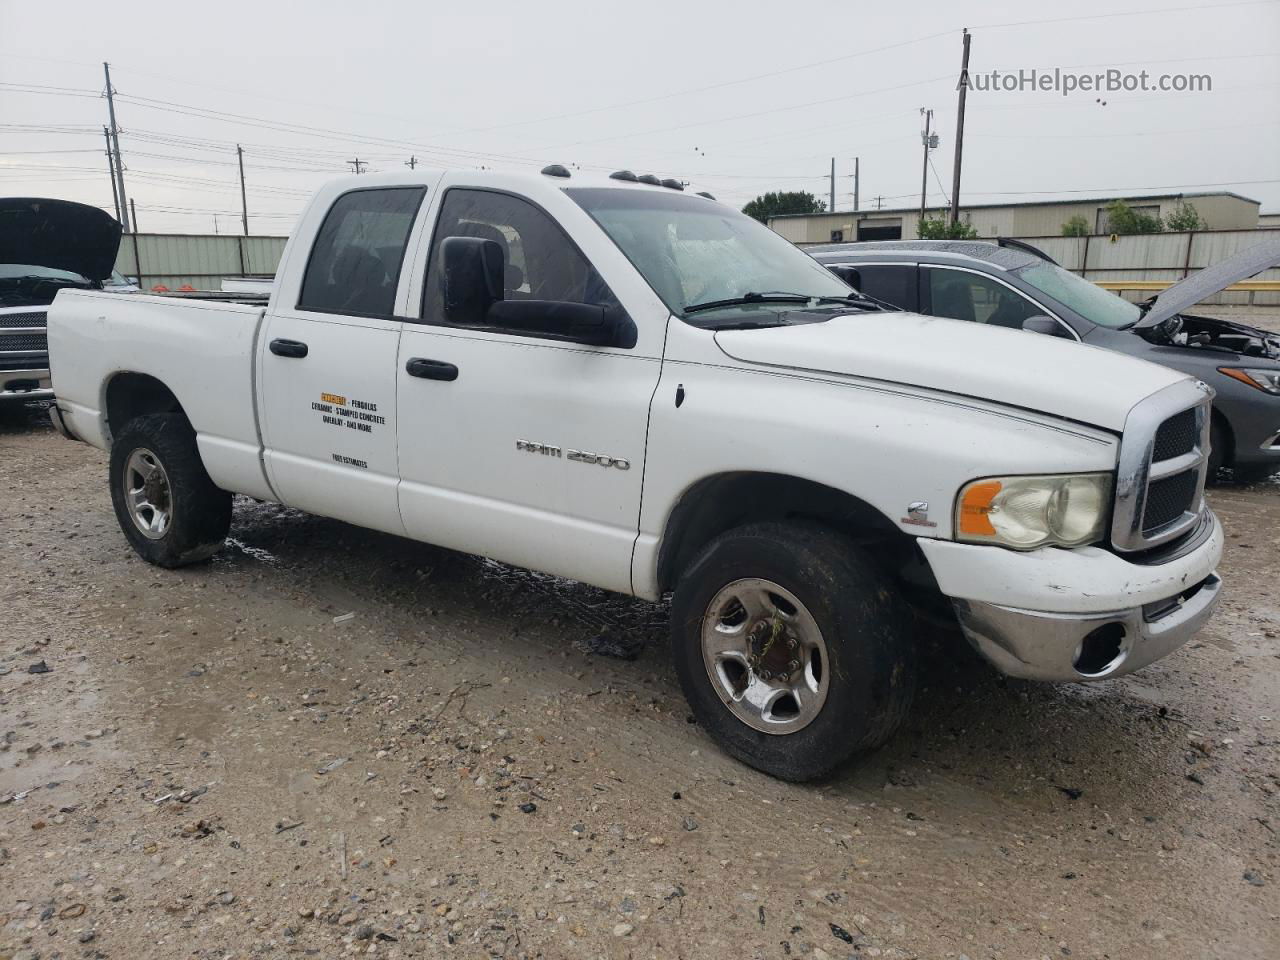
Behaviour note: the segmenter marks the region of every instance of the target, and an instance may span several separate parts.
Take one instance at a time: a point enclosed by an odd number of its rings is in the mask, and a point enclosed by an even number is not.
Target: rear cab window
[[[314,242],[303,280],[297,308],[302,310],[377,318],[393,317],[396,293],[408,239],[426,188],[416,186],[360,189],[341,195],[328,211]]]

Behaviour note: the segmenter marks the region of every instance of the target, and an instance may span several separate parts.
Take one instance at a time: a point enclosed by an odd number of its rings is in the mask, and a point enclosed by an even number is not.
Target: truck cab
[[[49,317],[59,429],[110,451],[112,500],[126,540],[151,563],[179,567],[219,550],[232,519],[231,494],[242,494],[657,601],[670,596],[673,652],[681,684],[699,721],[730,754],[782,778],[811,779],[889,738],[912,701],[921,623],[947,620],[1001,671],[1026,678],[1075,682],[1121,676],[1173,651],[1202,625],[1218,599],[1222,528],[1203,500],[1211,391],[1194,379],[1142,361],[1045,337],[884,310],[762,225],[679,183],[627,172],[587,178],[555,165],[537,174],[455,170],[357,176],[326,185],[309,204],[285,250],[268,305],[61,292]]]

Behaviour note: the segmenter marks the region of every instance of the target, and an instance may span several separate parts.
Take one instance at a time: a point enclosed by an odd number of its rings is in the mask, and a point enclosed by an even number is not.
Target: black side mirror
[[[861,276],[859,270],[855,267],[834,265],[828,267],[829,271],[855,289],[861,291]]]
[[[444,239],[441,248],[442,288],[445,318],[454,323],[476,324],[485,322],[490,307],[502,301],[504,296],[504,253],[501,245],[493,240],[470,237],[457,236]]]
[[[1022,330],[1052,336],[1064,336],[1064,332],[1058,322],[1053,318],[1042,315],[1036,315],[1026,318],[1022,323]]]
[[[599,305],[562,301],[518,300],[502,300],[489,306],[486,323],[503,328],[558,336],[576,342],[600,346],[621,346],[620,319],[615,310]]]

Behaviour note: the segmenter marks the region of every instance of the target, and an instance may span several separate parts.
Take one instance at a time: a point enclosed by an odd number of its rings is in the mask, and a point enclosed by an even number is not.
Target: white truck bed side
[[[276,499],[265,476],[255,402],[254,348],[264,311],[261,307],[171,298],[117,295],[90,291],[62,291],[48,312],[49,340],[55,394],[67,426],[83,440],[106,450],[110,446],[112,426],[107,419],[108,384],[120,373],[153,376],[177,397],[196,431],[202,459],[213,481],[221,487],[264,499]]]

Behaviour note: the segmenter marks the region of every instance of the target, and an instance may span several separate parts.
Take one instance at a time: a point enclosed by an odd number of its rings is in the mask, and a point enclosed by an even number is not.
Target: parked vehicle
[[[60,289],[99,289],[112,272],[122,227],[106,213],[94,207],[53,199],[29,198],[0,198],[0,405],[52,398],[46,331],[46,309]]]
[[[1219,597],[1223,529],[1203,500],[1211,391],[1197,380],[1155,364],[1017,332],[882,311],[769,229],[714,200],[653,177],[585,178],[551,166],[541,176],[469,171],[366,175],[326,185],[309,204],[284,252],[268,306],[62,291],[49,317],[58,427],[110,453],[109,486],[123,535],[145,560],[170,568],[206,559],[224,543],[234,492],[657,601],[670,592],[675,669],[697,719],[734,757],[786,779],[814,778],[891,736],[915,689],[917,611],[943,611],[996,667],[1013,676],[1069,682],[1119,676],[1171,653],[1203,625]]]
[[[1171,286],[1144,306],[1135,305],[1064,269],[1034,247],[1018,241],[900,241],[824,245],[805,249],[827,267],[856,269],[861,290],[904,309],[932,315],[1042,333],[1118,351],[1169,366],[1205,381],[1216,391],[1211,424],[1210,477],[1222,466],[1232,467],[1239,478],[1261,477],[1280,469],[1280,335],[1235,322],[1187,314],[1183,312],[1227,286],[1280,263],[1280,241],[1272,239]]]

